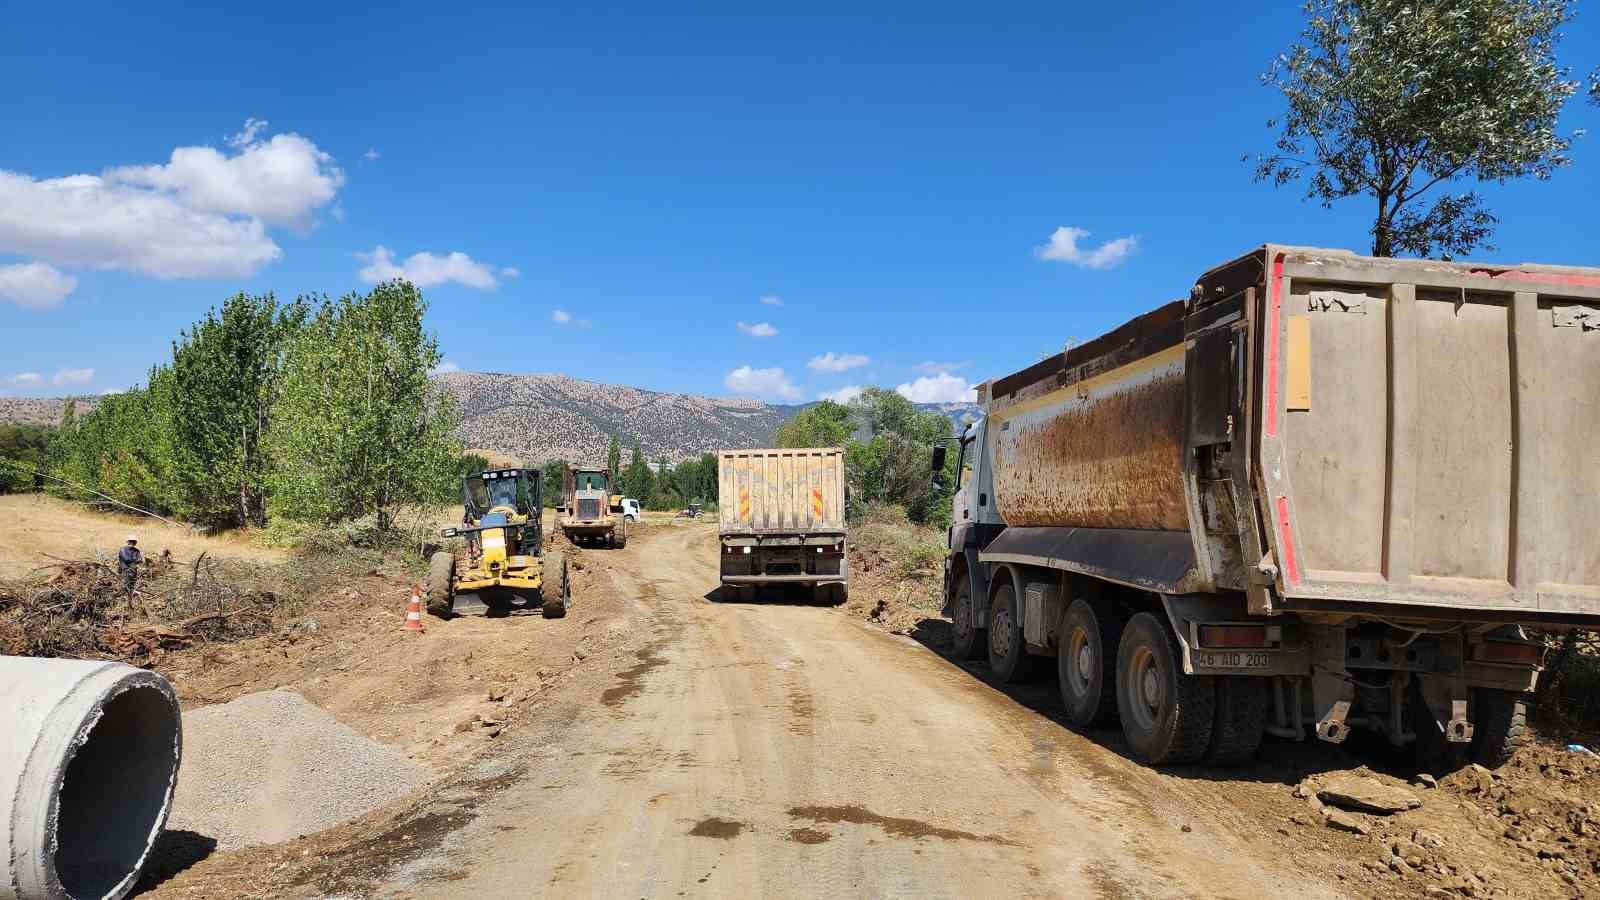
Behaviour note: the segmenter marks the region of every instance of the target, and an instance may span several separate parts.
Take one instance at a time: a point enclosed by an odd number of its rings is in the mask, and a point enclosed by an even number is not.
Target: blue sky
[[[1299,4],[1275,0],[1208,12],[1205,4],[780,4],[489,6],[387,4],[364,11],[287,1],[264,15],[229,6],[22,4],[0,34],[0,205],[0,291],[0,391],[17,396],[125,388],[165,356],[175,333],[234,291],[340,294],[401,270],[422,279],[447,361],[466,370],[548,372],[664,390],[804,401],[854,384],[912,385],[920,400],[958,395],[968,383],[1006,373],[1185,292],[1200,271],[1266,241],[1366,249],[1371,210],[1358,200],[1328,211],[1252,180],[1240,156],[1267,148],[1278,100],[1257,78],[1300,28]],[[1600,109],[1571,102],[1564,126],[1594,130],[1553,182],[1486,187],[1500,225],[1495,260],[1598,264],[1593,199],[1600,194]],[[1600,64],[1600,13],[1590,12],[1569,27],[1562,56],[1577,71]]]

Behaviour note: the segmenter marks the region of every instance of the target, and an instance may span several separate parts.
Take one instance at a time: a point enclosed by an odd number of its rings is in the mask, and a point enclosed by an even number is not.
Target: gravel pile
[[[428,782],[430,773],[400,752],[367,739],[295,693],[280,690],[245,695],[232,702],[185,713],[183,756],[174,806],[167,828],[173,831],[190,831],[216,839],[223,850],[289,840],[351,820]]]

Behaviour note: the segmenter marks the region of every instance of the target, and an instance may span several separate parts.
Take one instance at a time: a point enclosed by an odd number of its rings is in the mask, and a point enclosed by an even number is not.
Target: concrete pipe
[[[163,676],[118,663],[0,657],[0,846],[5,854],[4,880],[0,880],[0,900],[44,898],[121,898],[131,890],[165,823],[173,796],[181,751],[181,719],[175,692]]]

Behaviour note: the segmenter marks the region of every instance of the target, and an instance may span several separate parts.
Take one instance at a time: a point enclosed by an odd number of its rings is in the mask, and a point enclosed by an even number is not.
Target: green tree
[[[639,500],[643,504],[648,505],[654,495],[654,474],[645,460],[641,447],[637,441],[633,445],[630,462],[624,471],[623,483],[626,495]]]
[[[303,300],[280,307],[273,295],[252,296],[240,293],[232,297],[180,336],[173,344],[172,374],[176,455],[173,462],[193,516],[204,521],[233,525],[266,523],[265,486],[268,468],[263,442],[275,396],[286,343],[306,319],[307,307]]]
[[[563,494],[565,487],[565,479],[569,464],[563,459],[553,459],[544,463],[542,469],[542,483],[543,505],[548,508],[554,508],[563,502]]]
[[[621,470],[621,448],[619,438],[615,435],[611,435],[608,447],[606,468],[613,478],[619,477]]]
[[[682,494],[674,478],[674,470],[664,455],[657,460],[654,490],[652,496],[652,508],[662,510],[682,508]]]
[[[1371,246],[1373,255],[1460,256],[1487,244],[1497,220],[1475,191],[1447,192],[1448,187],[1466,180],[1501,183],[1523,177],[1546,179],[1568,163],[1571,137],[1557,131],[1560,109],[1579,86],[1554,59],[1561,26],[1570,18],[1572,0],[1310,0],[1305,8],[1310,20],[1302,36],[1262,79],[1283,93],[1287,104],[1274,152],[1257,158],[1256,179],[1280,186],[1305,179],[1307,197],[1327,207],[1346,197],[1367,196],[1377,203]]]
[[[51,452],[54,462],[53,476],[67,483],[53,482],[52,489],[67,497],[95,501],[94,493],[155,513],[187,515],[192,511],[185,505],[174,462],[178,454],[173,441],[177,430],[173,421],[173,376],[169,367],[152,368],[147,386],[103,397],[91,412],[79,417],[75,414],[59,431]]]
[[[386,526],[396,505],[428,498],[462,452],[450,435],[459,418],[451,394],[431,384],[427,373],[441,362],[437,339],[423,329],[426,301],[408,281],[381,282],[369,294],[350,294],[332,302],[324,301],[288,343],[277,404],[273,408],[266,444],[273,466],[268,482],[272,509],[293,518],[330,522],[372,513]]]
[[[51,449],[56,429],[50,426],[31,424],[0,424],[0,494],[31,490],[35,484],[36,472],[44,472],[49,468]]]
[[[774,434],[775,446],[787,448],[843,447],[857,428],[849,407],[830,400],[825,400],[800,412],[778,426]]]

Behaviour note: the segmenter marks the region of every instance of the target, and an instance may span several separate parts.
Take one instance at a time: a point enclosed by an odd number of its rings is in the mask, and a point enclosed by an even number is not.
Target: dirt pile
[[[943,616],[943,560],[945,552],[944,532],[909,522],[902,510],[892,507],[873,507],[859,520],[851,524],[848,561],[851,586],[846,611],[897,633],[910,633]]]
[[[1288,817],[1303,839],[1338,833],[1349,843],[1346,852],[1361,868],[1350,873],[1355,880],[1400,896],[1540,898],[1592,896],[1600,879],[1600,757],[1538,743],[1522,750],[1505,766],[1494,771],[1473,764],[1437,782],[1424,775],[1411,782],[1365,769],[1327,771],[1308,777],[1293,788],[1292,796],[1306,805]]]
[[[215,839],[223,850],[289,840],[354,819],[427,783],[432,773],[410,761],[402,752],[367,739],[297,694],[285,690],[249,694],[233,701],[184,714],[184,754],[169,830],[187,830]]]

